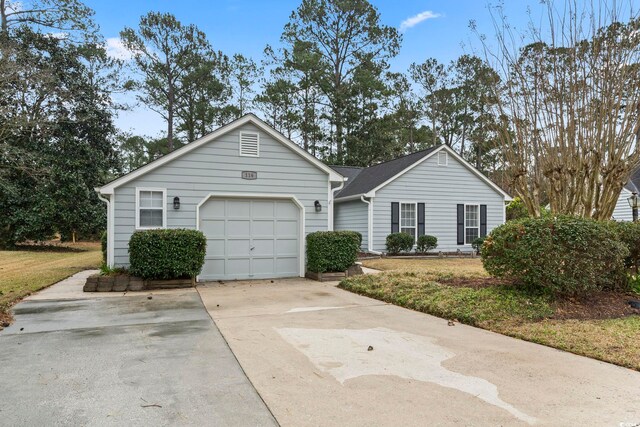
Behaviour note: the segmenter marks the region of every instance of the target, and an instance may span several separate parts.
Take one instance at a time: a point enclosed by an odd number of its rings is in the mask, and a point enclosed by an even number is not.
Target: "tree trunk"
[[[6,0],[0,0],[0,32],[4,35],[6,35],[8,30],[8,25],[6,13]]]

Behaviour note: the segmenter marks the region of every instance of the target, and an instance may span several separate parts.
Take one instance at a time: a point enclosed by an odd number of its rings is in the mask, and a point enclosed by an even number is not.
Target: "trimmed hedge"
[[[421,253],[425,253],[429,251],[437,248],[437,239],[435,236],[427,235],[422,235],[417,238],[416,247],[416,252]]]
[[[341,272],[346,270],[355,263],[361,245],[362,237],[360,233],[353,231],[323,231],[311,233],[307,236],[307,270],[315,273],[334,272]]]
[[[611,221],[610,223],[619,240],[626,246],[629,251],[629,255],[625,259],[625,266],[628,268],[633,268],[637,273],[640,268],[640,222],[621,222]]]
[[[484,268],[493,276],[514,279],[525,285],[544,288],[556,293],[578,294],[607,289],[620,289],[626,287],[627,278],[624,262],[630,251],[618,239],[617,234],[609,224],[588,219],[566,216],[531,218],[508,222],[494,229],[481,246],[481,255]]]
[[[401,252],[409,252],[412,250],[414,243],[414,237],[406,233],[399,232],[387,235],[386,240],[386,245],[387,253],[392,255],[397,254]]]
[[[154,229],[134,232],[129,241],[129,247],[130,265],[129,270],[132,275],[141,277],[145,279],[173,279],[194,277],[199,274],[204,263],[206,248],[206,239],[203,233],[197,230],[179,229]]]

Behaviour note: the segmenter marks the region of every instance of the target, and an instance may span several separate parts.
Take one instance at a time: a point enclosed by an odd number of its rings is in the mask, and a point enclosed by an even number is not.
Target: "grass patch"
[[[460,322],[526,340],[634,369],[640,370],[640,347],[636,346],[640,338],[640,315],[619,316],[611,312],[612,318],[590,318],[586,306],[583,313],[578,312],[582,307],[579,302],[559,300],[549,293],[513,285],[492,283],[478,259],[432,259],[424,260],[380,259],[363,262],[366,267],[388,270],[380,274],[357,276],[342,281],[339,286],[349,291],[447,319],[455,319]],[[569,305],[573,310],[570,315],[585,315],[585,319],[571,318],[563,319]],[[624,295],[615,294],[620,298],[625,299]],[[480,281],[486,284],[479,286]]]
[[[50,250],[44,250],[40,247],[28,247],[10,251],[0,251],[0,314],[6,318],[8,309],[18,301],[34,292],[42,289],[82,270],[98,268],[101,263],[102,257],[99,243],[91,243],[83,242],[74,245],[70,244],[63,247],[57,246]]]

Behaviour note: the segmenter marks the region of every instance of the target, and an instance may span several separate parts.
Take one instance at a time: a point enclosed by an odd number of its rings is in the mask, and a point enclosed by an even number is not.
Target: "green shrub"
[[[625,259],[625,266],[628,268],[633,268],[637,273],[640,268],[640,223],[636,222],[621,222],[611,221],[610,225],[616,233],[619,240],[626,246],[629,251],[629,255]]]
[[[318,273],[329,272],[340,272],[346,270],[355,263],[360,248],[362,237],[360,233],[352,231],[323,231],[311,233],[307,236],[307,270]]]
[[[427,235],[422,235],[417,238],[416,247],[416,251],[419,253],[425,253],[429,251],[437,248],[437,239],[435,236]]]
[[[400,233],[392,233],[386,236],[386,245],[387,253],[392,254],[397,254],[401,252],[408,252],[412,250],[414,243],[414,237],[406,233],[398,232]]]
[[[631,275],[631,273],[628,277],[629,287],[631,291],[639,295],[640,295],[640,274]]]
[[[101,239],[100,237],[101,243],[101,247],[102,253],[103,263],[107,263],[107,232],[106,230],[101,233]]]
[[[479,253],[482,246],[485,240],[485,237],[478,237],[472,241],[472,248],[477,252],[475,253]]]
[[[199,274],[204,263],[206,247],[206,239],[203,233],[197,230],[177,229],[155,229],[153,230],[137,231],[130,237],[129,246],[130,265],[129,270],[132,275],[148,279],[170,279],[194,277]]]
[[[577,294],[600,290],[626,287],[627,278],[623,260],[629,255],[628,249],[618,240],[617,235],[609,224],[587,219],[565,216],[556,217],[530,218],[509,222],[494,229],[481,247],[481,254],[484,267],[493,276],[514,279],[525,285],[545,288],[557,293]]]

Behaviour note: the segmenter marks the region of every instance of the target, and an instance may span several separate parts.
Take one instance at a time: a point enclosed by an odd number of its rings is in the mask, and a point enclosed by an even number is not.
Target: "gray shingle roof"
[[[628,190],[632,192],[640,192],[640,168],[639,168],[632,174],[630,179],[624,187]]]
[[[335,171],[349,178],[344,189],[337,194],[335,198],[341,198],[366,193],[401,172],[414,163],[423,158],[435,150],[439,146],[435,146],[424,150],[414,153],[389,161],[365,168],[358,168],[339,166],[330,166]],[[357,172],[352,169],[360,169]]]

